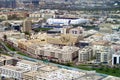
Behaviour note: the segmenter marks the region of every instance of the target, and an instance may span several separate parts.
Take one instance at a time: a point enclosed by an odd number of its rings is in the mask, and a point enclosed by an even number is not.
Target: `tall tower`
[[[5,0],[5,7],[8,8],[16,8],[16,0]]]
[[[40,6],[39,5],[39,0],[32,0],[32,4],[36,7]]]
[[[24,19],[22,30],[22,32],[31,32],[32,28],[32,21],[27,19],[25,21]]]

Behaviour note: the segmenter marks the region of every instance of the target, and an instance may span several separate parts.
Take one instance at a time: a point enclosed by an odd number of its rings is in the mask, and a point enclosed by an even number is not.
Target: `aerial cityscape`
[[[0,0],[0,80],[120,80],[120,0]]]

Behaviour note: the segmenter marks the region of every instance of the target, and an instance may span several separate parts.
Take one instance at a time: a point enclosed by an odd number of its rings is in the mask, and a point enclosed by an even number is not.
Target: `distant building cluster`
[[[0,0],[0,8],[16,8],[17,4],[16,6],[16,0]]]
[[[47,9],[46,8],[50,9],[54,8],[54,9],[58,8],[56,9],[66,9],[79,10],[79,8],[82,9],[86,9],[84,8],[89,9],[94,9],[98,8],[98,9],[113,8],[118,8],[120,7],[119,4],[120,4],[119,0],[112,1],[110,0],[102,1],[104,0],[99,1],[95,0],[88,0],[90,1],[86,0],[73,0],[75,1],[69,0],[0,0],[1,6],[0,4],[0,8],[18,8],[20,9],[27,8],[35,10],[33,9],[39,9],[43,8]]]
[[[17,4],[18,8],[13,9],[1,8],[0,17],[0,51],[10,55],[14,57],[0,56],[0,73],[2,78],[13,78],[19,80],[87,80],[85,79],[92,80],[106,80],[115,79],[115,77],[104,75],[104,78],[102,75],[104,74],[98,74],[94,71],[87,71],[89,72],[79,70],[75,68],[70,68],[59,64],[70,65],[74,65],[78,67],[82,65],[87,65],[88,68],[93,69],[101,69],[103,65],[107,69],[118,68],[120,64],[120,14],[120,10],[110,11],[97,10],[93,11],[90,10],[86,11],[80,11],[64,10],[38,9],[33,8],[38,5],[38,1],[41,5],[45,5],[46,2],[49,2],[49,5],[55,6],[55,3],[59,6],[60,3],[65,4],[71,4],[70,0],[64,0],[60,0],[62,1],[56,0],[52,5],[53,0],[41,0],[40,2],[37,0],[18,0],[19,4]],[[89,6],[89,4],[97,4],[89,0],[88,2],[84,1],[80,1]],[[13,49],[10,51],[6,49],[5,45]],[[13,52],[15,54],[9,54]],[[102,4],[101,0],[99,3]],[[53,64],[57,62],[58,64]],[[39,62],[42,60],[42,63]],[[79,4],[76,2],[75,0],[76,4]]]

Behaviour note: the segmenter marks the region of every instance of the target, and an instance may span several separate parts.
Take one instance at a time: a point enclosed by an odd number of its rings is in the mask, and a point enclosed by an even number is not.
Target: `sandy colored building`
[[[51,36],[48,36],[47,38],[47,42],[51,44],[62,45],[74,45],[79,42],[80,38],[81,39],[83,38],[80,36],[76,36],[69,34],[60,34],[62,35],[58,35],[54,36],[55,35]]]
[[[90,61],[93,56],[93,49],[90,47],[87,46],[85,47],[84,48],[79,50],[79,54],[78,61],[81,62],[85,62]]]
[[[26,19],[25,21],[24,19],[22,30],[22,32],[31,32],[32,28],[32,21],[28,19]]]

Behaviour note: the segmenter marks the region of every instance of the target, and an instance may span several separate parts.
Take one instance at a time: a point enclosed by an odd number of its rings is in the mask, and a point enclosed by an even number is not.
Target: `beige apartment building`
[[[96,57],[96,62],[99,63],[105,63],[103,62],[108,63],[109,63],[112,58],[112,54],[111,45],[108,41],[95,41],[97,42],[93,42],[93,53]]]
[[[79,42],[79,40],[83,39],[83,37],[79,36],[75,36],[71,34],[60,34],[62,35],[58,35],[54,36],[55,35],[51,36],[48,36],[47,38],[47,42],[51,44],[60,45],[74,45]]]
[[[28,19],[26,19],[25,21],[24,19],[22,30],[22,32],[31,32],[32,28],[32,21]]]
[[[75,36],[70,34],[56,35],[41,34],[36,35],[32,36],[31,35],[31,40],[19,40],[18,43],[18,47],[22,49],[27,50],[27,47],[29,47],[29,45],[33,45],[38,44],[36,45],[43,44],[51,44],[63,46],[67,46],[74,45],[79,42],[79,40],[83,39],[83,37],[79,36]]]
[[[30,54],[34,54],[32,55],[36,56],[41,59],[45,59],[58,62],[72,62],[78,59],[78,54],[79,48],[78,47],[66,46],[59,46],[48,44],[41,45],[43,44],[39,45],[32,45],[27,48],[27,52]]]
[[[79,56],[78,61],[81,62],[85,62],[90,61],[93,56],[93,49],[89,46],[88,46],[84,47],[84,48],[79,50]]]

